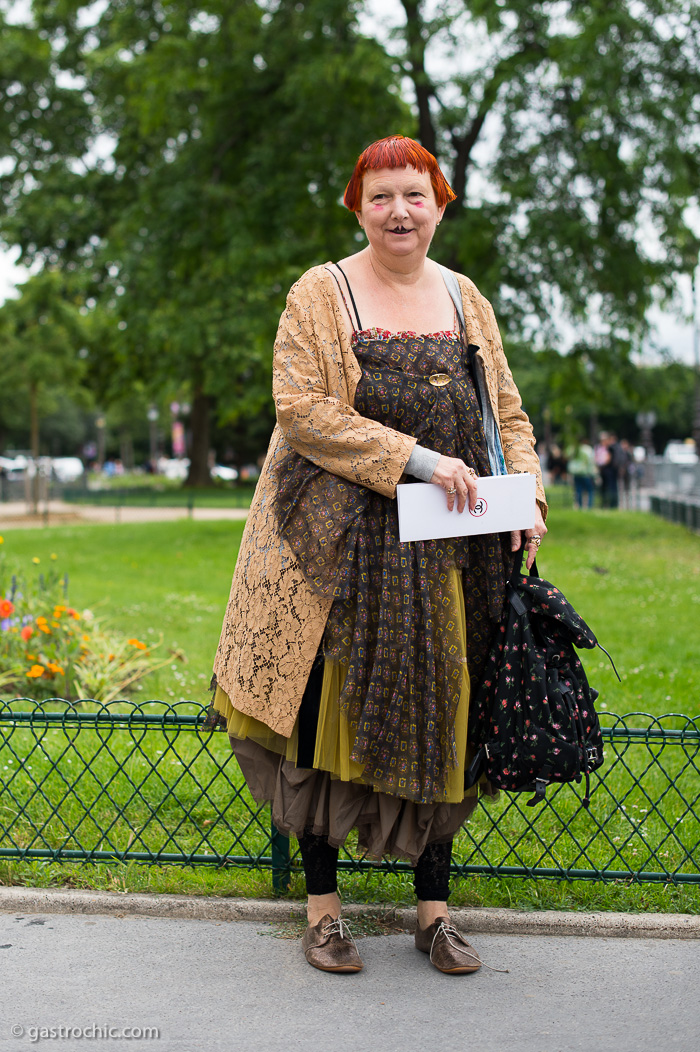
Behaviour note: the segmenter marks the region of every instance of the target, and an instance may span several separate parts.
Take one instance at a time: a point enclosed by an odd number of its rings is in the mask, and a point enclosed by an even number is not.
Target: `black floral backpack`
[[[536,565],[529,576],[521,571],[523,548],[516,557],[514,572],[508,585],[506,615],[490,653],[482,683],[471,702],[470,735],[478,750],[467,773],[466,784],[473,785],[483,773],[495,787],[513,792],[534,791],[530,806],[544,800],[548,783],[586,780],[585,807],[590,803],[590,773],[603,764],[602,735],[594,704],[599,692],[591,688],[575,648],[603,649],[618,675],[611,657],[598,643],[592,631],[557,588],[537,576]]]

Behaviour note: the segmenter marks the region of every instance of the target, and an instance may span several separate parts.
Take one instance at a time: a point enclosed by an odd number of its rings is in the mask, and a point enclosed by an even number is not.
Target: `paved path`
[[[14,502],[0,503],[0,529],[29,528],[85,523],[98,524],[133,523],[164,521],[174,521],[184,518],[191,518],[197,521],[230,520],[246,519],[248,508],[219,507],[209,508],[195,506],[191,511],[186,507],[136,506],[83,505],[58,501],[50,501],[47,509],[42,502],[39,516],[30,515],[26,502]]]
[[[696,940],[481,935],[472,937],[485,962],[510,970],[507,975],[483,969],[473,976],[452,977],[439,974],[406,934],[369,937],[358,941],[366,969],[357,975],[339,976],[317,972],[305,962],[297,939],[278,938],[280,927],[270,923],[156,917],[0,912],[3,1011],[0,1026],[0,1050],[113,1048],[115,1041],[83,1038],[33,1040],[32,1027],[158,1027],[158,1040],[131,1040],[129,1047],[212,1052],[368,1052],[602,1052],[696,1052],[700,1046],[700,954]]]

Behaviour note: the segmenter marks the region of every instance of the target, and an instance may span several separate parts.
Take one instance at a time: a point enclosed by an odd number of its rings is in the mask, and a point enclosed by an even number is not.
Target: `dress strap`
[[[352,305],[357,325],[354,331],[362,331],[362,326],[353,293],[347,277],[345,273],[338,263],[335,263],[335,265],[343,276],[345,281]],[[352,324],[352,316],[346,300],[341,286],[335,274],[331,271],[337,283],[350,318]]]

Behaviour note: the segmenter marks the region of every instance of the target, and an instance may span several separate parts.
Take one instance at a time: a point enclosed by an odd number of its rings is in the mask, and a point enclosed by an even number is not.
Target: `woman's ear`
[[[356,211],[355,214],[357,218],[359,224],[362,229],[364,229],[363,226],[361,217],[361,213],[358,211]]]

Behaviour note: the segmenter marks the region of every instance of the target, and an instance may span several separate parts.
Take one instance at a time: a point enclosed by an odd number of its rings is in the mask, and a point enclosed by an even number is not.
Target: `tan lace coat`
[[[291,734],[314,657],[322,637],[331,603],[321,598],[306,584],[293,554],[280,537],[274,516],[275,488],[274,467],[291,447],[328,471],[393,498],[416,439],[361,416],[353,409],[354,394],[362,373],[351,348],[351,337],[332,275],[321,265],[306,272],[290,291],[280,322],[274,349],[273,390],[278,419],[244,531],[214,667],[217,680],[237,710],[258,719],[286,737]],[[489,395],[500,431],[508,471],[537,473],[538,499],[546,512],[538,458],[534,451],[534,437],[506,360],[492,307],[468,278],[458,275],[462,292],[468,341],[480,347]]]

